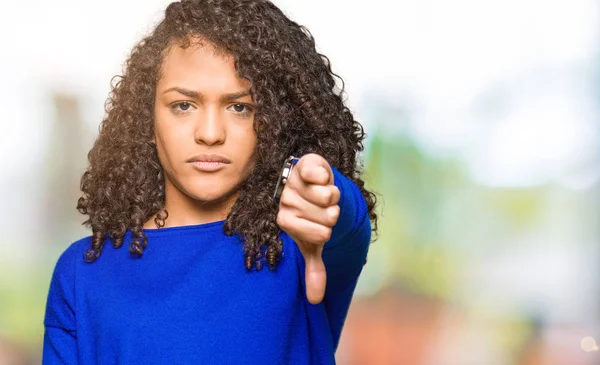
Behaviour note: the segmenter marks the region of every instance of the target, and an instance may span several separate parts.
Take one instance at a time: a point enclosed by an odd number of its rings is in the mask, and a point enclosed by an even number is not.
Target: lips
[[[226,165],[232,162],[226,157],[222,155],[214,154],[201,154],[193,157],[187,160],[195,169],[201,172],[212,172],[217,171],[225,167]]]
[[[228,158],[222,155],[216,154],[200,154],[194,156],[186,161],[186,162],[191,163],[213,163],[230,164],[231,162]]]

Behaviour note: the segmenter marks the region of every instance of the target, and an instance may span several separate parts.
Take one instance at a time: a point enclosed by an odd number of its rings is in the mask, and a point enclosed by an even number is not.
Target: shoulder
[[[78,259],[83,260],[83,256],[86,250],[91,247],[92,236],[88,236],[79,239],[69,244],[59,255],[56,261],[55,270],[56,272],[60,272],[71,271],[75,265]]]
[[[85,247],[91,243],[91,236],[77,240],[69,244],[59,255],[56,261],[52,275],[48,292],[44,324],[48,327],[56,327],[66,329],[70,331],[75,331],[75,322],[74,315],[75,311],[77,279],[77,260],[83,261],[83,254]]]

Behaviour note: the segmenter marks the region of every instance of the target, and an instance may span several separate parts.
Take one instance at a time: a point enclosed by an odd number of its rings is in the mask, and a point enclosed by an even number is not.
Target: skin
[[[236,198],[239,186],[251,171],[255,163],[253,154],[256,144],[256,134],[253,128],[254,111],[256,107],[248,93],[251,84],[236,75],[232,57],[217,53],[210,43],[184,49],[174,44],[163,62],[160,79],[157,84],[155,102],[155,141],[160,162],[165,172],[165,207],[169,213],[165,227],[208,223],[225,219]],[[205,172],[197,170],[186,160],[203,153],[223,155],[232,162],[217,172]],[[153,218],[146,223],[145,228],[153,227]]]
[[[183,49],[176,44],[172,46],[162,65],[161,77],[157,84],[154,113],[155,117],[155,134],[154,138],[160,162],[165,173],[165,207],[169,213],[165,227],[201,224],[225,219],[236,199],[238,189],[255,165],[256,132],[253,127],[254,113],[256,106],[248,93],[251,85],[248,81],[237,76],[231,56],[217,52],[209,42]],[[330,166],[324,158],[316,154],[307,154],[302,157],[295,166],[281,196],[277,224],[296,242],[306,262],[306,295],[309,302],[316,304],[322,301],[325,292],[326,274],[321,255],[324,244],[330,237],[332,229],[339,217],[339,191],[333,183],[333,174]],[[187,160],[196,155],[205,153],[225,155],[232,162],[216,172],[203,172],[196,169]],[[145,229],[155,229],[153,217],[144,224]]]
[[[285,186],[280,199],[280,207],[277,218],[277,223],[297,244],[304,258],[306,266],[305,270],[306,292],[307,299],[313,304],[321,302],[325,294],[326,280],[326,272],[322,257],[323,248],[325,243],[331,236],[332,228],[337,222],[340,211],[338,203],[340,198],[340,191],[334,184],[334,176],[330,166],[324,158],[317,154],[308,154],[303,156],[292,170],[291,176]]]

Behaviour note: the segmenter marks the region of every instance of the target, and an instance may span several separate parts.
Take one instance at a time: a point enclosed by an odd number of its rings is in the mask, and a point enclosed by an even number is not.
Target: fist
[[[340,210],[338,204],[340,196],[340,191],[334,184],[334,176],[331,168],[327,161],[320,155],[312,153],[302,156],[293,168],[290,176],[281,194],[277,219],[277,225],[295,241],[304,258],[306,265],[305,277],[307,298],[313,305],[321,302],[325,294],[326,278],[326,272],[322,257],[323,245],[330,239],[332,231],[339,217]]]

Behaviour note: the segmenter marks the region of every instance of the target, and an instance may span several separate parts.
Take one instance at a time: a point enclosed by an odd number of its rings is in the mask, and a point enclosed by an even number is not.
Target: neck
[[[175,186],[168,182],[165,183],[165,208],[168,213],[168,217],[165,221],[164,227],[170,227],[194,225],[209,223],[226,219],[231,209],[237,198],[238,193],[236,192],[213,201],[202,201],[190,197],[181,191]],[[154,220],[157,215],[153,215],[144,225],[144,228],[149,229],[157,228]]]

